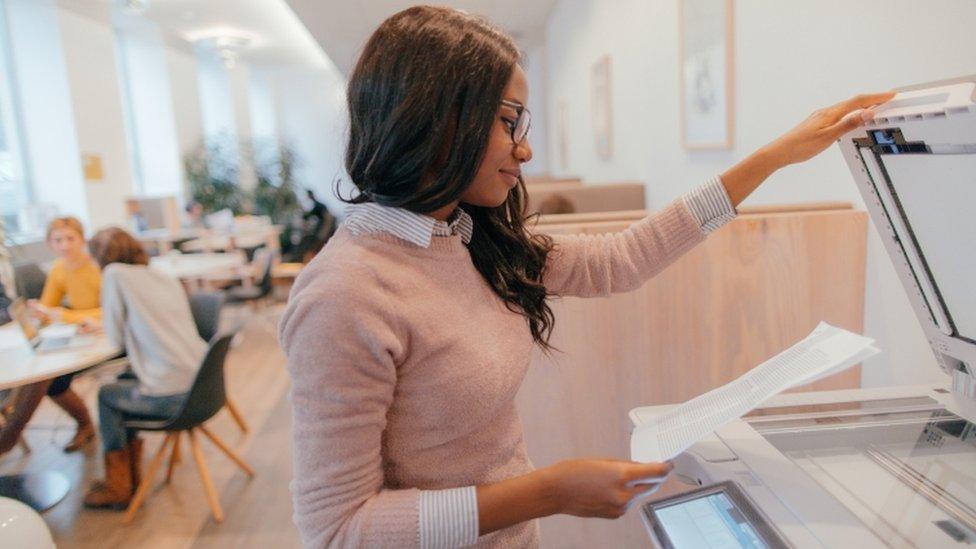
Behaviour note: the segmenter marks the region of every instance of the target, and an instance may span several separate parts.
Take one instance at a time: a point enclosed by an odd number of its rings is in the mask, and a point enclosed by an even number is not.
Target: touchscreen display
[[[769,546],[758,536],[755,528],[730,498],[723,491],[680,503],[654,509],[658,522],[675,548],[765,548]]]

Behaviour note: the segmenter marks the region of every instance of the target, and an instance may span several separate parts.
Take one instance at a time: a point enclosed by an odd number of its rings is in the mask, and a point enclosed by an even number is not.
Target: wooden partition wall
[[[858,332],[862,331],[867,215],[840,203],[798,207],[741,209],[739,217],[633,293],[593,299],[567,298],[554,300],[555,328],[551,343],[561,350],[547,357],[538,351],[518,397],[529,455],[538,468],[564,459],[590,457],[629,459],[629,410],[638,406],[681,402],[724,384],[805,336],[821,320]],[[543,547],[647,547],[650,543],[634,510],[618,521],[557,516],[542,520]],[[585,220],[543,219],[536,230],[552,233],[603,233],[623,230],[644,212],[629,212],[605,221],[594,215]],[[859,367],[814,383],[812,389],[852,388],[859,386]]]
[[[528,197],[528,208],[530,212],[538,211],[541,205],[549,198],[555,196],[560,196],[571,206],[574,213],[600,212],[631,210],[645,208],[645,187],[643,183],[612,183],[588,185],[568,183],[540,183],[532,185],[527,185]]]
[[[577,177],[555,177],[547,175],[537,175],[535,176],[528,176],[524,177],[524,180],[527,185],[544,184],[549,184],[553,183],[558,184],[566,184],[581,183],[581,180]]]

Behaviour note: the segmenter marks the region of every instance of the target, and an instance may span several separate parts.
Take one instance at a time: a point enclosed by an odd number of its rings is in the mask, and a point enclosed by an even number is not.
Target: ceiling
[[[240,51],[239,58],[254,66],[287,66],[291,65],[331,67],[331,62],[284,0],[144,0],[146,10],[137,16],[120,9],[121,0],[58,0],[59,6],[98,19],[107,19],[119,26],[144,24],[147,20],[156,23],[169,37],[177,37],[191,43],[197,39],[220,34],[246,36],[252,43]]]
[[[373,0],[358,2],[330,0],[287,0],[287,2],[341,72],[345,75],[349,74],[361,49],[371,34],[385,18],[403,9],[418,4],[417,0]],[[485,16],[510,34],[524,47],[540,38],[550,11],[558,0],[446,0],[437,3]]]

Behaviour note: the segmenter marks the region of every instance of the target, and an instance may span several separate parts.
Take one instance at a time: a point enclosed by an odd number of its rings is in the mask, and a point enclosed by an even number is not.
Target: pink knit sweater
[[[386,233],[354,234],[343,227],[297,279],[280,326],[280,336],[292,382],[295,469],[292,486],[296,521],[307,547],[410,547],[418,545],[418,504],[421,491],[491,483],[531,472],[514,399],[530,362],[533,343],[525,317],[509,311],[478,273],[460,236],[434,238],[429,248],[422,248]],[[704,231],[685,203],[680,200],[619,234],[594,236],[557,236],[544,279],[548,290],[560,295],[601,296],[635,289],[705,237]],[[478,538],[480,547],[537,547],[538,521],[530,521]]]

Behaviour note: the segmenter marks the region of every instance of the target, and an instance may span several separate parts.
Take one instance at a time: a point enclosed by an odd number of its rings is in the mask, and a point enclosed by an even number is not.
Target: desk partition
[[[845,203],[746,209],[735,219],[638,290],[605,298],[562,298],[551,303],[557,320],[551,343],[560,350],[547,357],[537,350],[518,398],[529,454],[536,466],[543,467],[563,459],[602,456],[626,459],[629,455],[628,411],[637,406],[681,402],[728,382],[808,334],[820,320],[857,332],[863,329],[867,215]],[[553,517],[542,520],[544,544],[549,547],[646,547],[647,540],[637,512],[617,521],[586,520],[569,517]],[[580,222],[541,223],[536,230],[551,233],[605,233],[623,230],[639,216],[632,212],[617,219],[594,216]],[[859,387],[860,369],[856,367],[813,384],[809,389],[821,390]]]

